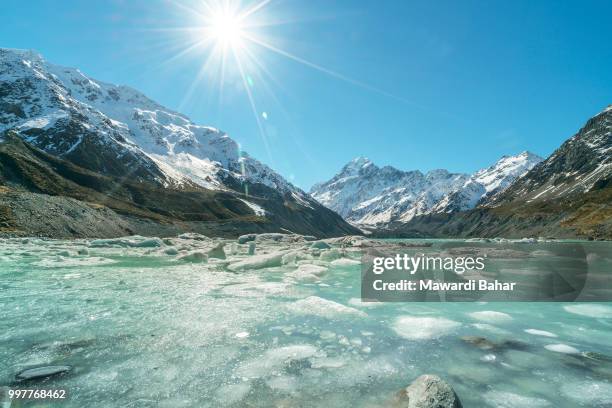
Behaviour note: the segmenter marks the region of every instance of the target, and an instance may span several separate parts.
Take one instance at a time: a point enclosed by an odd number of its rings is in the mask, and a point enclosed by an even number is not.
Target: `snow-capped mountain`
[[[534,165],[535,158],[522,157],[523,164],[533,167],[523,175],[517,178],[504,190],[486,194],[486,183],[480,184],[471,179],[460,193],[454,193],[442,200],[437,207],[446,208],[453,213],[437,212],[414,218],[407,223],[397,223],[385,226],[387,236],[472,237],[554,237],[565,238],[612,239],[612,219],[610,209],[612,201],[612,104],[589,120],[577,133],[568,139],[546,159]],[[486,170],[474,174],[474,179],[485,181],[482,176],[490,172]],[[477,207],[470,209],[467,204],[477,202]],[[494,169],[502,162],[509,162],[507,157],[490,169]],[[520,174],[522,167],[509,173]],[[520,155],[511,162],[519,163]],[[455,209],[468,209],[455,213]],[[517,167],[511,164],[508,169]]]
[[[225,133],[217,129],[196,124],[184,115],[164,107],[132,88],[105,83],[88,77],[77,69],[54,65],[35,52],[26,50],[0,49],[0,139],[9,132],[29,144],[57,158],[98,174],[131,182],[150,184],[160,189],[170,189],[188,192],[195,191],[207,199],[230,196],[235,200],[221,200],[231,206],[230,213],[240,218],[249,214],[267,219],[267,229],[285,229],[323,235],[356,232],[354,228],[267,166],[241,151],[237,143]],[[220,203],[201,202],[202,219],[231,217],[225,210],[213,210]],[[185,217],[198,218],[198,207]],[[139,203],[128,194],[130,205]],[[4,177],[0,168],[0,183]]]
[[[255,183],[261,183],[284,192],[290,192],[309,202],[309,197],[265,165],[241,152],[236,142],[220,130],[195,124],[187,117],[162,106],[132,88],[113,85],[92,79],[76,69],[58,66],[47,62],[36,52],[0,48],[0,73],[2,105],[0,112],[0,132],[9,129],[17,130],[26,141],[52,154],[66,157],[89,169],[113,175],[122,175],[122,168],[117,161],[129,162],[135,177],[150,181],[154,180],[165,185],[180,185],[189,181],[210,189],[226,189],[225,178],[230,177]],[[88,150],[99,147],[107,156],[92,162]]]
[[[311,195],[321,203],[336,211],[351,222],[364,226],[380,226],[393,222],[406,222],[419,215],[440,212],[454,212],[473,208],[481,202],[501,192],[517,179],[543,159],[527,151],[515,156],[505,156],[492,166],[481,170],[470,176],[462,173],[451,173],[446,170],[434,170],[424,174],[419,171],[402,171],[389,166],[379,168],[367,159],[359,157],[353,160],[328,182],[315,185],[310,191]]]
[[[195,124],[185,116],[158,104],[132,88],[105,83],[88,77],[77,69],[58,66],[47,62],[38,54],[32,51],[0,49],[0,74],[3,108],[0,112],[0,132],[11,128],[24,135],[27,141],[48,152],[66,157],[89,143],[102,144],[118,156],[123,157],[130,154],[150,168],[151,176],[170,183],[181,183],[186,178],[208,188],[224,188],[223,179],[228,175],[267,185],[281,190],[302,193],[270,168],[241,152],[236,142],[220,130]],[[112,168],[94,168],[112,173]]]
[[[522,176],[544,159],[532,153],[526,151],[514,156],[504,156],[497,162],[493,165],[485,169],[482,169],[473,174],[467,182],[461,187],[443,197],[433,208],[431,212],[449,212],[464,211],[475,207],[479,204],[489,200],[506,189],[517,179]]]
[[[402,171],[389,166],[379,167],[366,158],[359,157],[346,164],[341,171],[329,181],[313,186],[310,192],[313,197],[325,206],[334,210],[352,223],[367,226],[374,226],[396,221],[407,221],[417,215],[428,213],[441,198],[463,185],[469,178],[468,174],[450,173],[445,170],[434,170],[424,174],[419,171]]]

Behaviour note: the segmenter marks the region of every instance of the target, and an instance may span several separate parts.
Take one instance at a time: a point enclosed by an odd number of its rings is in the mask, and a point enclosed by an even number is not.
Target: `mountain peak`
[[[350,161],[349,163],[350,165],[362,167],[367,166],[373,164],[371,160],[364,156],[358,156]]]

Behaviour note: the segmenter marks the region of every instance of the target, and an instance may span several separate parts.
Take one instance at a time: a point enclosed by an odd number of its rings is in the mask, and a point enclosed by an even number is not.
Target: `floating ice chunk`
[[[311,243],[311,248],[320,249],[330,249],[331,247],[329,244],[323,241],[316,241]]]
[[[284,254],[281,259],[282,266],[283,265],[294,265],[296,262],[297,256],[296,252],[290,252],[285,254]]]
[[[57,257],[59,258],[43,259],[32,264],[34,265],[46,268],[57,268],[80,267],[94,266],[107,265],[112,264],[118,262],[111,259],[100,257],[76,258],[71,258]]]
[[[361,307],[371,308],[372,307],[382,306],[383,304],[382,302],[374,301],[364,301],[360,298],[351,298],[348,303],[352,306]]]
[[[320,260],[325,261],[332,261],[341,258],[341,252],[336,249],[332,249],[328,250],[322,251],[319,257]]]
[[[190,253],[189,253],[179,257],[178,260],[186,262],[197,263],[202,263],[207,261],[208,259],[207,255],[200,251],[195,251]]]
[[[255,234],[244,234],[246,235],[241,235],[238,239],[238,243],[240,244],[244,244],[248,242],[253,241],[257,238],[257,235]]]
[[[246,397],[246,395],[250,392],[251,388],[250,384],[247,382],[236,384],[230,384],[219,387],[217,391],[217,399],[225,404],[234,404],[239,402]]]
[[[599,304],[571,304],[571,305],[562,306],[566,311],[575,314],[596,318],[612,318],[612,307],[610,306]]]
[[[319,369],[320,368],[338,368],[346,365],[347,361],[339,357],[322,357],[318,358],[313,358],[311,361],[311,368]]]
[[[468,315],[474,319],[484,321],[501,323],[510,321],[512,318],[510,315],[502,312],[492,311],[480,311],[478,312],[468,313]]]
[[[496,359],[496,355],[494,354],[486,354],[480,358],[481,361],[486,362],[494,362]]]
[[[336,336],[336,334],[330,331],[326,330],[323,330],[319,333],[319,337],[323,340],[330,340],[335,338]]]
[[[279,377],[274,377],[267,380],[266,383],[271,389],[278,391],[289,393],[294,392],[298,387],[299,382],[295,377],[291,376],[277,376]]]
[[[485,331],[496,334],[501,335],[509,335],[513,334],[511,332],[497,327],[486,323],[476,323],[472,324],[472,326],[479,330]]]
[[[226,255],[224,249],[224,243],[218,243],[213,247],[209,250],[208,250],[206,254],[209,258],[226,259]],[[231,253],[235,252],[233,249]]]
[[[334,266],[347,266],[358,265],[361,263],[357,260],[356,260],[348,258],[343,258],[339,259],[336,259],[330,263]]]
[[[178,254],[178,250],[177,249],[173,247],[170,247],[166,249],[165,248],[164,253],[167,255],[176,255]]]
[[[281,266],[282,262],[282,258],[288,251],[280,251],[272,253],[259,255],[254,255],[244,260],[232,263],[228,266],[228,270],[235,271],[254,270],[272,267]]]
[[[547,331],[535,329],[526,329],[525,332],[529,334],[547,337],[559,337],[555,334]]]
[[[440,317],[424,317],[402,316],[397,319],[393,325],[393,328],[396,333],[402,337],[412,340],[418,340],[436,338],[447,334],[460,326],[460,323],[455,321]]]
[[[578,354],[581,352],[580,351],[573,347],[565,344],[552,344],[544,346],[546,349],[552,351],[560,353],[569,354]]]
[[[256,378],[272,376],[279,373],[285,365],[289,364],[293,361],[305,360],[316,355],[318,350],[315,346],[304,344],[306,345],[293,345],[267,350],[261,357],[250,360],[237,368],[236,375],[245,378]]]
[[[608,382],[583,381],[581,382],[566,383],[561,386],[561,393],[565,396],[573,400],[578,402],[582,405],[596,407],[607,407],[612,406],[612,384]]]
[[[367,314],[358,310],[332,301],[315,296],[311,296],[304,299],[299,300],[288,305],[287,307],[292,313],[303,315],[314,315],[326,318],[332,319],[344,316],[361,317],[367,317]]]
[[[131,237],[126,237],[110,239],[100,239],[94,240],[89,243],[90,247],[132,247],[145,248],[160,247],[164,245],[163,241],[160,238],[154,237],[149,238],[140,236],[129,236]]]
[[[286,275],[297,280],[302,281],[314,282],[320,280],[323,275],[328,271],[328,268],[316,265],[308,264],[301,264],[296,270]]]
[[[489,391],[484,394],[483,398],[487,403],[489,405],[496,408],[515,408],[519,407],[524,408],[541,408],[552,407],[552,404],[548,401],[544,399],[533,397],[529,397],[508,392],[498,391]]]
[[[15,377],[19,380],[29,380],[49,377],[55,375],[64,373],[70,371],[72,367],[64,365],[59,366],[49,366],[41,367],[26,369],[18,373]]]

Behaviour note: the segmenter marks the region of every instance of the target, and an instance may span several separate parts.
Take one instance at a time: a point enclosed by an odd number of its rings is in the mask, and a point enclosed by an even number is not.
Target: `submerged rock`
[[[31,380],[43,378],[65,373],[71,370],[70,366],[63,365],[61,366],[48,366],[32,368],[23,370],[16,374],[16,379],[21,380]]]
[[[491,350],[495,348],[496,348],[496,344],[493,342],[483,337],[475,336],[464,336],[460,339],[467,343],[472,345],[482,350]]]
[[[395,408],[462,408],[462,404],[454,390],[450,385],[439,377],[434,375],[422,375],[415,380],[407,387],[399,391],[392,406]]]
[[[468,344],[472,345],[482,350],[496,350],[500,351],[509,350],[524,350],[528,348],[528,344],[519,341],[513,340],[504,340],[497,342],[492,341],[484,337],[478,336],[464,336],[460,339]]]

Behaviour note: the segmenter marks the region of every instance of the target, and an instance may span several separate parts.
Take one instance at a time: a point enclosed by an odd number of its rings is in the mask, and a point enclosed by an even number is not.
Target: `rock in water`
[[[44,378],[63,373],[70,371],[71,367],[69,366],[45,366],[41,367],[26,369],[18,373],[15,377],[19,380],[30,380]]]
[[[433,375],[422,375],[415,380],[407,387],[398,392],[394,406],[398,408],[462,408],[462,404],[452,387],[446,382],[437,376]]]

